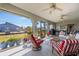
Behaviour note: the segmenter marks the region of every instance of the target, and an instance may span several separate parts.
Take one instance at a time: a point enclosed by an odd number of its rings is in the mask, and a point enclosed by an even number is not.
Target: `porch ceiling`
[[[10,3],[13,5],[20,8],[32,13],[39,16],[54,22],[58,22],[66,20],[78,20],[79,18],[78,14],[79,16],[79,4],[77,3],[57,3],[57,6],[62,9],[62,11],[54,10],[52,10],[52,14],[49,13],[50,9],[46,10],[43,10],[50,7],[50,4],[48,3]],[[65,19],[61,19],[61,15],[67,15],[63,18]]]

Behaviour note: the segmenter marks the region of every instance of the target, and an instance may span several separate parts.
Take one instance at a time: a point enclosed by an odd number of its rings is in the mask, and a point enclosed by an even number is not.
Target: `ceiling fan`
[[[66,15],[61,15],[60,19],[64,19],[65,16],[68,16]]]
[[[62,11],[62,9],[58,7],[56,3],[50,3],[50,5],[49,3],[50,7],[43,10],[45,11],[46,10],[50,10],[49,13],[51,13],[56,10],[61,11]]]

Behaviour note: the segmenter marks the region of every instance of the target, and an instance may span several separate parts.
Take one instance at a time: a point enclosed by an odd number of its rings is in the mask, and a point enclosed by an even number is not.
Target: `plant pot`
[[[9,47],[10,47],[14,46],[15,42],[8,42]]]
[[[0,43],[0,48],[3,49],[7,48],[8,44],[8,42],[3,42],[5,43]]]
[[[20,42],[22,41],[18,40],[14,43],[17,45],[20,45]]]

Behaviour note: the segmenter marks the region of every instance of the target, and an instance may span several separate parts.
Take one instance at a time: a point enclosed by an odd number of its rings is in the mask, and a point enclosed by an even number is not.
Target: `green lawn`
[[[6,41],[10,38],[16,38],[20,39],[26,37],[28,35],[26,34],[15,34],[13,35],[4,35],[0,36],[0,42]]]

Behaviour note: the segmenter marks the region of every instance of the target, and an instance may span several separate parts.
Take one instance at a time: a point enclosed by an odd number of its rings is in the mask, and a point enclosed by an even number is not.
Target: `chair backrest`
[[[79,45],[79,40],[63,40],[62,43],[64,41],[62,49],[62,54],[65,55],[71,54],[78,51]]]
[[[31,40],[34,46],[35,45],[37,48],[39,46],[33,34],[31,36]]]

